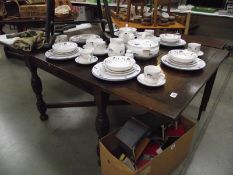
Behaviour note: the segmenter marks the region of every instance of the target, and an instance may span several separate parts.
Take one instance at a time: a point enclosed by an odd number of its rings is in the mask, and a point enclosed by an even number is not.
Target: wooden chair
[[[147,1],[145,0],[128,0],[127,5],[128,6],[127,11],[127,15],[126,19],[128,23],[130,21],[131,13],[131,5],[134,5],[135,7],[136,13],[138,13],[138,7],[140,7],[140,14],[142,17],[143,19],[144,8],[146,5]]]
[[[166,6],[167,6],[167,13],[170,14],[171,4],[171,0],[154,0],[154,7],[153,16],[153,20],[154,26],[157,26],[158,10],[161,10],[162,12],[163,7]]]

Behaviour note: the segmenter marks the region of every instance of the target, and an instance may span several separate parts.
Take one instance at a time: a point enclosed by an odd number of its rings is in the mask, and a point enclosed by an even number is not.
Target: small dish
[[[145,81],[144,73],[141,73],[141,74],[137,76],[137,78],[138,82],[146,86],[153,87],[158,87],[164,85],[166,83],[166,79],[164,78],[163,77],[158,80],[158,82],[154,83],[149,83]]]
[[[75,62],[79,64],[86,65],[92,64],[98,61],[98,58],[96,56],[92,56],[91,59],[91,61],[90,62],[86,61],[85,62],[81,60],[83,59],[80,59],[79,55],[75,60]]]
[[[54,51],[58,53],[65,53],[74,51],[78,46],[75,42],[60,42],[53,44],[53,45],[52,47]]]

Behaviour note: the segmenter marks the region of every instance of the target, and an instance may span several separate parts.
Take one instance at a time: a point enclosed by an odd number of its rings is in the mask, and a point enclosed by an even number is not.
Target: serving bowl
[[[159,46],[158,42],[155,42],[151,40],[147,39],[136,39],[128,41],[127,48],[127,49],[132,50],[132,51],[134,55],[137,59],[146,60],[152,58],[158,54],[159,50]]]
[[[176,34],[160,34],[160,37],[161,41],[165,42],[172,43],[178,42],[181,38],[181,36]]]
[[[66,53],[74,51],[78,46],[76,43],[72,42],[60,42],[53,44],[52,48],[55,52],[60,53]]]
[[[113,56],[106,58],[104,61],[104,65],[109,69],[113,71],[126,71],[131,69],[134,65],[136,63],[134,59],[130,57],[124,56]]]
[[[185,63],[192,63],[190,62],[196,61],[194,60],[198,57],[196,53],[186,50],[176,49],[174,50],[172,50],[168,52],[168,54],[169,58],[176,62]]]

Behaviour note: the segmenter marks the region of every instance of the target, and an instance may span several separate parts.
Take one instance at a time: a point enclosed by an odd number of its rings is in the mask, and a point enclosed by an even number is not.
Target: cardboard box
[[[138,170],[134,171],[128,168],[128,167],[115,157],[113,156],[111,152],[118,147],[119,142],[115,139],[114,135],[116,131],[109,134],[100,140],[100,149],[101,167],[102,175],[168,175],[180,165],[187,155],[191,144],[194,132],[196,127],[195,123],[190,120],[186,118],[182,117],[181,120],[185,127],[186,133],[160,154],[156,156],[150,161]]]

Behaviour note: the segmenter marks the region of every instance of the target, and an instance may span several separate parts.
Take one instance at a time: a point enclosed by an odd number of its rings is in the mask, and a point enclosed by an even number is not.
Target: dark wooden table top
[[[220,49],[202,46],[201,50],[204,51],[204,56],[201,58],[206,61],[207,65],[203,70],[193,71],[181,71],[169,68],[161,64],[160,65],[166,76],[167,81],[165,85],[160,87],[147,87],[137,82],[136,78],[123,82],[110,82],[101,80],[94,77],[91,72],[93,65],[86,66],[77,64],[73,60],[67,61],[51,61],[45,58],[44,52],[34,53],[29,53],[28,55],[32,63],[36,66],[62,79],[91,93],[96,89],[99,89],[109,94],[118,96],[121,99],[133,104],[144,108],[153,113],[168,117],[175,119],[180,116],[180,115],[201,88],[216,71],[221,63],[228,55],[228,51]],[[158,65],[162,56],[168,52],[168,48],[160,48],[159,56],[153,59],[146,61],[137,61],[143,72],[143,67],[150,64],[154,65]],[[185,38],[191,42],[193,38],[195,42],[199,41],[197,36],[195,37]],[[173,91],[179,95],[175,98],[169,97]],[[211,40],[203,42],[207,43],[211,44]],[[98,62],[103,61],[104,58],[100,58]],[[200,44],[202,42],[200,38]]]

